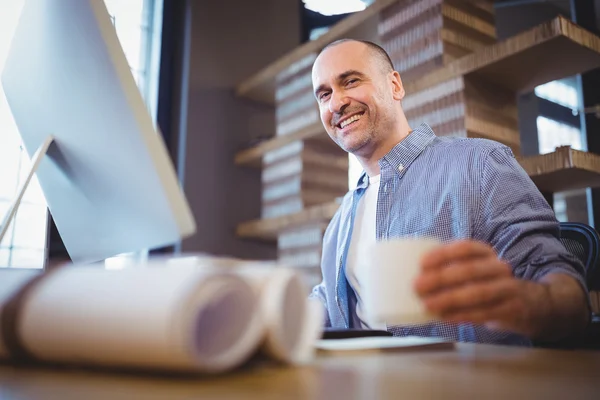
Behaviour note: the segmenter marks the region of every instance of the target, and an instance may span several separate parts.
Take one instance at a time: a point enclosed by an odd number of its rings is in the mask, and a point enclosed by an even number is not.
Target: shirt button
[[[385,184],[384,187],[384,192],[387,193],[388,185],[389,184]]]
[[[400,172],[404,170],[404,168],[403,164],[400,164],[398,167],[398,169]]]

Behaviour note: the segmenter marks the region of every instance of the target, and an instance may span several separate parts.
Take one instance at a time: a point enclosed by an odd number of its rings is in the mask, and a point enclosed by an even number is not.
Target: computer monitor
[[[119,254],[173,245],[196,231],[195,221],[177,179],[173,165],[161,135],[156,129],[131,72],[103,0],[25,0],[22,11],[1,78],[6,97],[27,151],[30,156],[53,136],[54,141],[39,162],[37,175],[51,214],[71,259],[75,262],[96,262]]]

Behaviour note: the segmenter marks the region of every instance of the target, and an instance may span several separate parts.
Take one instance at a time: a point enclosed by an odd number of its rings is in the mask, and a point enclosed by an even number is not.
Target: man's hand
[[[581,289],[572,277],[556,273],[559,294],[568,296],[562,300],[573,306],[568,310],[552,310],[556,300],[552,292],[552,283],[537,283],[518,279],[513,276],[510,266],[498,258],[493,248],[483,243],[467,240],[444,245],[426,255],[421,261],[422,272],[415,282],[415,288],[429,312],[449,322],[468,322],[486,325],[490,328],[515,332],[534,338],[544,336],[547,330],[553,325],[552,320],[565,315],[575,321],[572,310],[577,311],[582,303]],[[581,317],[582,313],[575,313],[577,317]],[[565,284],[568,289],[565,293]]]

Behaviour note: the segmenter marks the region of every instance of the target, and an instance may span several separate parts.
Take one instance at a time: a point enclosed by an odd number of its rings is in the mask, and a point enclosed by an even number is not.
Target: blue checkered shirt
[[[381,174],[376,213],[376,241],[404,237],[434,237],[444,242],[462,239],[474,239],[491,244],[502,259],[510,264],[515,277],[536,281],[552,271],[572,275],[585,289],[584,268],[577,259],[566,250],[558,238],[559,226],[554,213],[539,191],[515,159],[509,148],[496,142],[480,139],[437,137],[428,125],[422,124],[379,161]],[[360,328],[360,322],[356,313],[356,295],[346,278],[345,267],[357,205],[369,183],[367,175],[363,173],[355,190],[347,193],[324,235],[322,262],[323,281],[313,289],[311,296],[319,298],[327,310],[325,326],[335,328]],[[457,341],[525,345],[531,345],[530,339],[512,333],[489,330],[482,325],[435,322],[422,325],[404,326],[388,326],[388,330],[397,336],[413,335],[445,338]]]

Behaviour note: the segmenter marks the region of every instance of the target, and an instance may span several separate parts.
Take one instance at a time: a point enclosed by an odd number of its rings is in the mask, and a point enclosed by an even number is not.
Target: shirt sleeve
[[[320,283],[313,288],[311,293],[308,298],[318,299],[322,305],[324,310],[324,327],[331,327],[331,324],[328,311],[326,297],[326,292],[324,282]]]
[[[477,238],[492,245],[500,258],[512,265],[514,277],[536,281],[550,273],[564,273],[576,279],[587,293],[584,267],[579,260],[566,249],[559,238],[559,224],[552,209],[528,175],[517,162],[511,150],[506,147],[492,149],[486,156],[481,174],[479,208],[475,228]]]
[[[329,309],[328,292],[332,292],[335,288],[336,283],[335,278],[335,257],[337,245],[337,236],[341,213],[342,206],[340,206],[329,223],[324,233],[321,260],[321,267],[322,279],[321,283],[315,286],[309,296],[310,298],[314,298],[319,300],[323,306],[324,310],[324,328],[332,327],[331,316]]]

